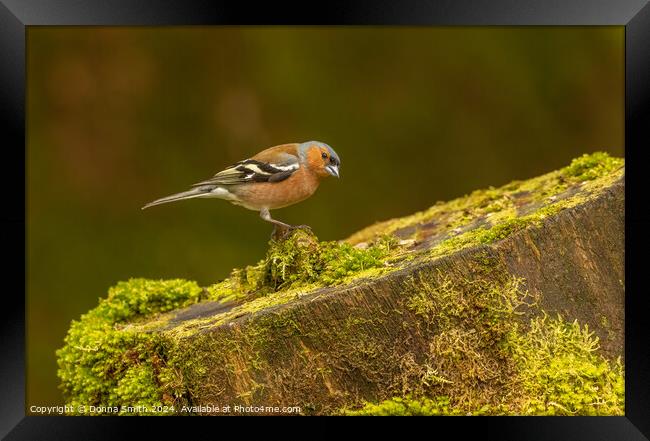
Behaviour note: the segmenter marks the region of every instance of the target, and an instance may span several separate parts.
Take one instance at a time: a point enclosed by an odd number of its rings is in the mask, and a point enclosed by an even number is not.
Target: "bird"
[[[142,210],[161,204],[196,198],[213,198],[222,199],[250,210],[258,211],[262,219],[282,228],[291,229],[296,227],[272,218],[269,210],[283,208],[301,202],[314,194],[323,178],[330,176],[339,177],[340,159],[334,149],[325,143],[316,141],[282,144],[265,149],[247,159],[237,162],[217,173],[211,178],[192,185],[190,190],[158,199],[143,206]]]

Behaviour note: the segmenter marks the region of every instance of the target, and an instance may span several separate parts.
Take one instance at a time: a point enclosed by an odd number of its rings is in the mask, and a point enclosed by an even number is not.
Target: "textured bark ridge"
[[[206,289],[174,286],[175,301],[117,319],[110,315],[113,340],[88,342],[80,346],[117,347],[132,360],[109,363],[92,389],[80,384],[81,366],[103,366],[99,354],[92,360],[70,347],[79,347],[74,326],[59,353],[60,374],[69,403],[121,405],[145,402],[173,406],[178,413],[183,406],[201,414],[221,413],[220,406],[268,406],[264,412],[273,413],[272,407],[299,406],[302,414],[352,413],[364,404],[394,399],[399,413],[412,413],[412,400],[429,400],[414,413],[445,414],[622,414],[622,369],[616,370],[614,360],[624,354],[624,172],[621,160],[604,156],[581,157],[565,168],[541,177],[475,193],[404,218],[376,224],[339,243],[321,244],[310,232],[298,230],[271,244],[268,257],[257,265],[234,271],[230,278]],[[148,304],[170,291],[137,279],[113,290],[105,304],[144,295]],[[76,325],[86,333],[83,317]]]

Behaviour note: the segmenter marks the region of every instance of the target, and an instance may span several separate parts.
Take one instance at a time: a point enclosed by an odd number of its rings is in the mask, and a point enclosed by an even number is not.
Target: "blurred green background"
[[[143,203],[179,191],[264,148],[281,143],[319,140],[329,143],[342,158],[341,180],[327,179],[312,199],[273,213],[276,218],[293,224],[309,224],[323,241],[343,238],[371,223],[410,213],[481,188],[535,176],[567,164],[573,157],[600,149],[622,157],[624,137],[624,31],[622,27],[450,28],[372,27],[149,27],[113,28],[91,27],[29,27],[28,32],[27,233],[27,405],[61,404],[55,355],[72,320],[93,307],[112,284],[131,277],[188,278],[206,285],[226,277],[231,268],[253,263],[263,257],[272,228],[255,213],[219,200],[191,200],[140,211]]]

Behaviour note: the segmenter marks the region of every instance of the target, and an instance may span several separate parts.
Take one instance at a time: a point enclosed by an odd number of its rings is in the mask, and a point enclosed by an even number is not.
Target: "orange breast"
[[[311,196],[315,192],[319,185],[319,178],[313,174],[308,172],[304,166],[303,166],[290,177],[280,182],[273,183],[263,182],[234,186],[229,190],[238,197],[240,205],[253,210],[258,210],[265,207],[269,209],[282,208],[296,203],[306,199]]]

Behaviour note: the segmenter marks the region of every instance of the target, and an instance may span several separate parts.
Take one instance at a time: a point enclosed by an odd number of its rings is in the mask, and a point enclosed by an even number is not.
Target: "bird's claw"
[[[308,233],[313,234],[312,228],[308,225],[298,225],[294,226],[294,225],[283,226],[276,224],[272,233],[271,238],[275,240],[280,240],[285,238],[293,231],[298,229],[302,230],[306,230]]]
[[[313,232],[312,228],[308,225],[303,224],[301,225],[293,226],[292,225],[290,230],[297,229],[301,229],[306,230],[311,233]]]
[[[274,227],[271,237],[272,240],[281,240],[285,238],[291,230],[294,227],[290,226],[284,226],[279,224],[275,224]]]

